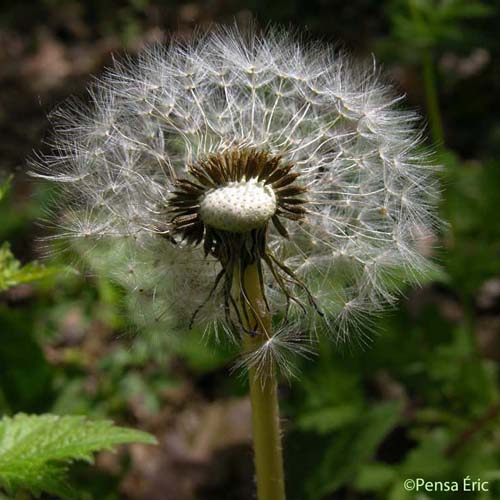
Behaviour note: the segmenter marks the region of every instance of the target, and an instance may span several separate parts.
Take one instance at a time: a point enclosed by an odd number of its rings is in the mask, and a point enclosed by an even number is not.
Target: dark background
[[[194,27],[215,22],[276,22],[299,29],[313,39],[332,41],[359,58],[375,57],[385,69],[386,77],[408,96],[406,106],[418,109],[427,125],[428,144],[434,146],[443,165],[441,216],[450,223],[439,236],[436,258],[444,272],[418,290],[407,290],[397,309],[377,322],[377,332],[368,348],[355,344],[341,348],[325,342],[317,359],[303,364],[301,375],[290,383],[283,381],[280,398],[284,420],[288,494],[291,500],[350,499],[381,499],[398,500],[418,498],[403,489],[403,479],[422,477],[429,480],[454,481],[468,476],[490,482],[490,492],[461,493],[455,498],[500,499],[500,403],[499,390],[500,328],[500,71],[499,2],[468,0],[310,0],[177,2],[145,0],[114,1],[37,0],[2,3],[0,13],[0,182],[13,175],[11,189],[0,203],[0,244],[7,241],[23,265],[41,257],[39,238],[46,230],[37,224],[48,188],[28,181],[26,160],[49,133],[47,113],[71,95],[85,96],[86,85],[121,53],[135,53],[149,43],[168,39],[172,33],[189,37]],[[206,347],[197,336],[187,334],[173,344],[138,331],[124,312],[124,292],[102,275],[87,279],[74,272],[55,272],[42,280],[10,287],[0,294],[0,414],[27,413],[90,414],[154,433],[161,443],[158,447],[131,445],[115,454],[100,453],[96,467],[76,466],[72,471],[72,481],[84,499],[250,499],[254,488],[250,436],[250,409],[245,384],[230,374],[228,354]],[[44,265],[58,268],[72,264],[57,256]],[[450,493],[428,493],[425,498],[452,498]]]

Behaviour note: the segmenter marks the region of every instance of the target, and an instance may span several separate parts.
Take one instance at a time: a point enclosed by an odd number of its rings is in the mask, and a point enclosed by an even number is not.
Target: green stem
[[[428,49],[424,51],[423,58],[423,71],[426,99],[427,107],[430,123],[432,137],[434,142],[438,147],[443,148],[444,146],[444,134],[439,104],[433,56],[431,50]]]
[[[256,372],[254,368],[249,368],[250,397],[251,398],[254,454],[258,500],[285,500],[284,476],[277,388],[277,377],[274,371],[263,380]],[[259,279],[258,264],[254,263],[248,266],[243,272],[243,285],[251,307],[250,318],[255,312],[259,317],[257,333],[254,337],[244,333],[244,348],[249,349],[255,349],[264,342],[271,331],[271,316],[265,306]]]
[[[440,111],[435,72],[435,68],[432,47],[422,48],[422,61],[426,103],[427,110],[429,117],[432,138],[436,146],[444,149],[444,133]],[[409,7],[412,19],[415,25],[425,29],[427,21],[419,10],[414,2],[409,2]]]

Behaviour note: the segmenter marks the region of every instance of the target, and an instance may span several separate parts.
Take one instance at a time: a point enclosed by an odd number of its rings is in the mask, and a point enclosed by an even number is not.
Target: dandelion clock
[[[327,45],[304,43],[299,37],[280,29],[242,31],[218,27],[187,42],[176,41],[146,50],[135,59],[116,64],[90,90],[90,104],[69,103],[54,112],[53,152],[33,163],[33,175],[59,183],[64,202],[51,219],[56,231],[48,238],[83,242],[82,251],[107,245],[128,258],[106,264],[121,283],[141,293],[142,301],[151,305],[151,315],[161,317],[165,333],[185,331],[193,325],[240,345],[237,364],[248,369],[253,416],[254,444],[258,499],[277,500],[285,498],[276,385],[277,373],[293,371],[293,355],[311,352],[316,336],[324,334],[336,340],[351,340],[368,320],[397,298],[402,276],[413,283],[432,266],[419,251],[423,237],[428,239],[435,226],[436,177],[417,126],[418,116],[400,108],[401,99],[380,79],[375,67],[356,64]]]

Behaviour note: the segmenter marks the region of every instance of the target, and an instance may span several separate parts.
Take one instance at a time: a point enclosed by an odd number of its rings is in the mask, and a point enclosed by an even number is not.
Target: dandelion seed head
[[[402,109],[401,99],[382,79],[372,64],[362,66],[327,45],[303,42],[297,35],[275,27],[244,33],[236,28],[217,27],[186,42],[174,41],[147,49],[136,58],[115,63],[90,89],[88,105],[72,101],[52,113],[55,129],[52,154],[34,160],[32,175],[58,183],[63,194],[56,232],[50,238],[61,238],[73,245],[80,238],[88,242],[79,248],[89,256],[102,247],[120,263],[112,265],[116,279],[135,294],[142,289],[139,302],[154,301],[151,316],[159,317],[162,306],[169,312],[162,316],[174,329],[193,320],[223,337],[237,320],[232,289],[239,267],[260,262],[260,280],[270,312],[283,320],[283,333],[270,341],[254,359],[279,358],[283,345],[292,348],[294,332],[327,330],[335,339],[349,339],[366,318],[378,313],[401,293],[401,276],[413,284],[434,266],[422,253],[424,236],[428,242],[439,223],[435,208],[439,195],[431,152],[425,149],[416,113]]]

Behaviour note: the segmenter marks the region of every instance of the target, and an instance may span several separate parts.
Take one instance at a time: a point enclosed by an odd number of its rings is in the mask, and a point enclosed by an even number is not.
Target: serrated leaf
[[[4,242],[0,248],[0,291],[4,291],[10,288],[21,284],[28,283],[44,278],[52,276],[60,270],[54,267],[46,267],[36,262],[30,263],[22,267],[20,263],[12,253],[8,242]]]
[[[66,478],[68,467],[73,461],[80,460],[92,463],[94,453],[101,450],[111,450],[115,445],[133,442],[151,444],[157,443],[152,435],[141,431],[115,426],[108,420],[92,421],[83,416],[29,415],[19,414],[13,417],[4,417],[0,422],[0,482],[8,493],[13,493],[19,488],[29,489],[36,497],[44,491],[67,499],[73,493]]]

